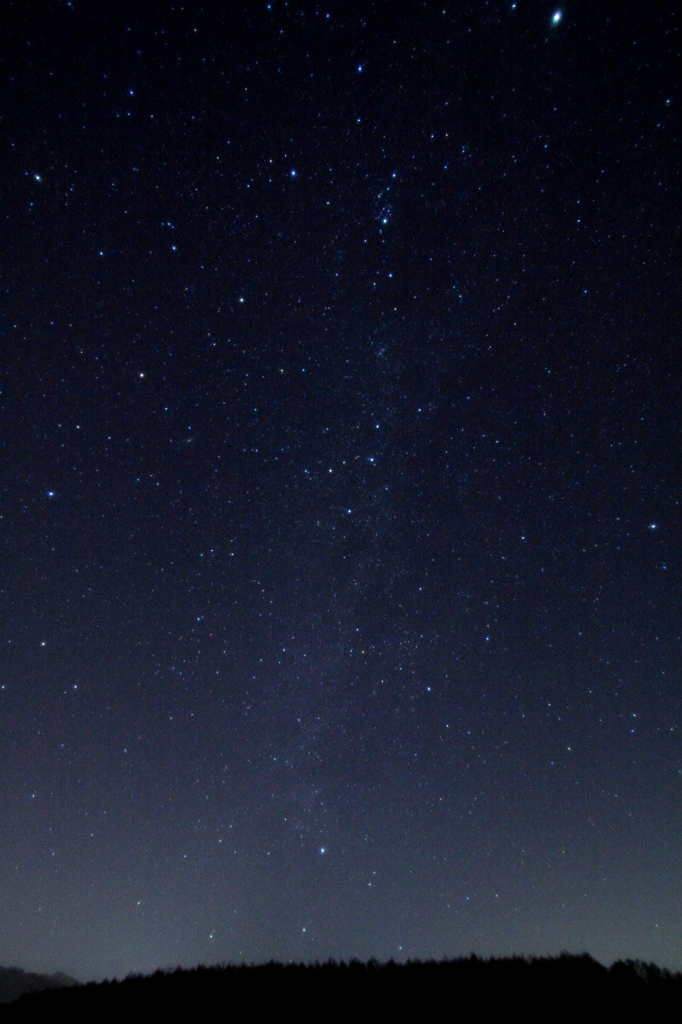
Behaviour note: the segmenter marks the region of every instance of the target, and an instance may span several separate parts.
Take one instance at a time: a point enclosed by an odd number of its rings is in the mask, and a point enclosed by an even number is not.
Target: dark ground
[[[293,1012],[300,1018],[380,1015],[402,1019],[456,1019],[486,1010],[515,1011],[528,1015],[561,1020],[566,1014],[619,1011],[669,1016],[682,1006],[682,976],[639,961],[618,961],[608,969],[587,955],[565,955],[555,958],[465,959],[396,964],[373,961],[342,963],[201,967],[191,970],[177,970],[26,995],[2,1011],[2,1020],[45,1020],[59,1014],[64,1020],[117,1019],[123,1014],[192,1014],[215,1018]]]

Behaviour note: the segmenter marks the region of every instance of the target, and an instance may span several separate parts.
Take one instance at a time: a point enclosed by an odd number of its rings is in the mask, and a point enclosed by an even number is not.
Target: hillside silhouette
[[[324,1017],[365,1019],[379,1014],[400,1019],[456,1019],[460,1013],[516,1009],[533,1018],[562,1019],[564,1013],[619,1010],[668,1013],[682,1007],[682,975],[639,961],[618,961],[608,969],[588,955],[563,955],[552,958],[528,958],[482,959],[475,956],[458,960],[393,962],[361,961],[296,964],[229,965],[160,971],[152,974],[27,994],[3,1009],[3,1021],[49,1020],[60,1014],[71,1020],[114,1020],[126,1014],[208,1015],[226,1019],[236,1014],[279,1016],[294,1011],[298,1020]]]
[[[49,975],[29,972],[17,967],[5,968],[0,966],[0,1004],[5,1004],[18,999],[21,995],[45,990],[71,986],[79,984],[76,980],[62,973],[50,974]]]

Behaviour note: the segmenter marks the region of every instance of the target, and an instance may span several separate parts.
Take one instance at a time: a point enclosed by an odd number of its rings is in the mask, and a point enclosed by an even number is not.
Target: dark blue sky
[[[91,977],[194,962],[586,951],[605,961],[630,956],[682,968],[682,694],[679,633],[679,244],[679,13],[673,3],[413,3],[8,3],[3,59],[1,438],[0,713],[0,963]]]

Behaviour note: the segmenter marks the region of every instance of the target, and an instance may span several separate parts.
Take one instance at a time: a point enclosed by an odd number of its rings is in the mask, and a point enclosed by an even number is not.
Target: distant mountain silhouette
[[[5,968],[0,966],[0,1003],[8,1003],[27,993],[39,992],[48,989],[68,987],[79,984],[76,980],[61,973],[49,975],[27,972],[17,967]]]
[[[587,955],[563,955],[551,958],[514,958],[485,960],[475,956],[460,960],[392,962],[362,961],[291,964],[232,965],[168,971],[26,995],[2,1010],[2,1021],[45,1021],[60,1018],[73,1022],[122,1020],[128,1014],[133,1020],[166,1018],[173,1019],[276,1019],[294,1012],[296,1021],[343,1020],[446,1020],[467,1019],[490,1010],[507,1017],[513,1009],[522,1012],[524,1021],[563,1020],[580,1016],[596,1020],[595,1014],[627,1014],[632,1019],[676,1019],[675,1010],[682,1007],[682,975],[637,961],[619,961],[609,969]]]

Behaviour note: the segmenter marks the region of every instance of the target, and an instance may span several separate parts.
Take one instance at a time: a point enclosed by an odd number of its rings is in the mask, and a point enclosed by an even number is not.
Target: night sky
[[[679,9],[671,2],[339,2],[7,2],[3,5],[0,560],[0,963],[93,977],[203,962],[587,952],[604,961],[633,956],[682,969],[682,684],[680,680],[678,411]]]

